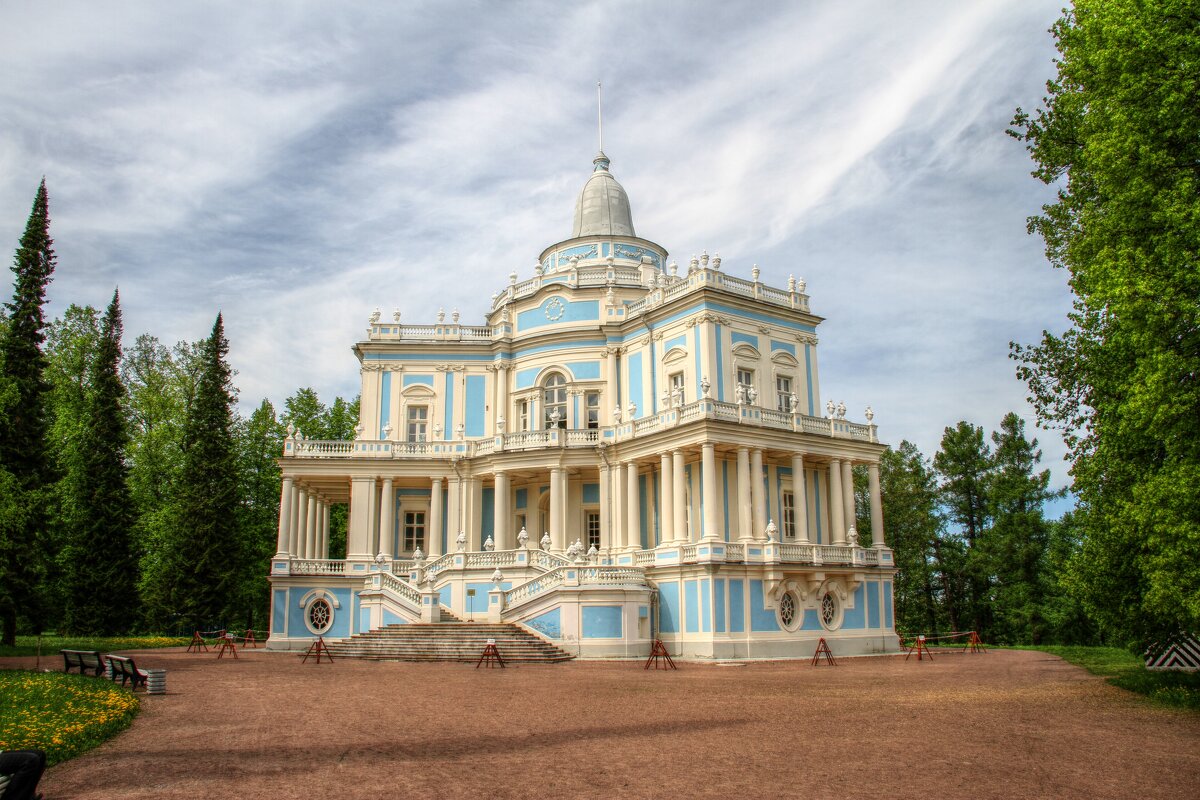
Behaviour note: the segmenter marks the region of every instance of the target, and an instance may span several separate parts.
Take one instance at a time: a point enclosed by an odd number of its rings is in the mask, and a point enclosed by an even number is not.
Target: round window
[[[827,592],[821,597],[820,606],[820,612],[822,625],[827,629],[832,630],[837,628],[840,623],[840,607],[836,596],[831,592]]]
[[[796,618],[796,605],[795,600],[791,592],[787,592],[782,595],[779,604],[779,610],[780,620],[785,628],[792,628]]]
[[[309,629],[314,633],[320,634],[325,632],[330,628],[333,617],[333,610],[329,603],[324,599],[317,599],[310,604],[307,613],[307,621]]]

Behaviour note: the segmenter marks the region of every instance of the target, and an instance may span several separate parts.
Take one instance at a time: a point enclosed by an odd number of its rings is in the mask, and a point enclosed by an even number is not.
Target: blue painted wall
[[[776,631],[780,630],[774,610],[764,608],[765,598],[763,580],[750,580],[750,597],[751,631],[758,632]]]
[[[557,607],[533,618],[525,621],[526,625],[550,638],[558,639],[562,639],[561,624],[561,609]]]
[[[356,597],[350,588],[338,588],[326,590],[336,598],[338,607],[333,609],[333,624],[324,635],[330,638],[342,638],[352,635],[351,625]],[[299,600],[310,591],[310,587],[296,587],[289,590],[285,601],[290,612],[287,628],[287,637],[313,637],[304,622],[306,611],[298,606]]]
[[[287,608],[287,590],[282,590],[278,589],[273,591],[272,608],[272,633],[276,633],[283,634],[285,630],[285,620]]]
[[[444,400],[445,404],[444,423],[444,436],[448,439],[452,439],[454,435],[453,424],[454,396],[454,377],[456,373],[448,371],[445,375],[445,381]]]
[[[778,350],[782,350],[787,352],[793,356],[796,356],[797,352],[795,344],[771,340],[770,345],[772,352]]]
[[[729,579],[729,632],[744,632],[745,607],[744,602],[744,579]]]
[[[637,417],[640,418],[647,415],[649,408],[643,396],[642,353],[633,353],[626,358],[628,377],[628,398],[627,403],[631,402],[637,405]],[[628,421],[628,415],[624,418]]]
[[[487,539],[491,535],[494,539],[495,531],[495,491],[493,487],[482,488],[481,531],[481,536],[480,549],[482,549],[482,541]]]
[[[646,540],[651,537],[649,519],[649,490],[647,486],[647,474],[642,474],[638,476],[639,488],[639,526],[638,539],[643,549],[650,549],[654,546]]]
[[[679,633],[680,607],[679,584],[675,580],[659,583],[659,631],[663,633]]]
[[[731,342],[731,346],[741,343],[748,344],[759,350],[759,340],[757,336],[733,331],[731,331],[730,336]]]
[[[439,604],[448,608],[453,608],[452,603],[452,586],[448,584],[439,589]]]
[[[853,629],[861,629],[866,627],[865,616],[865,585],[861,583],[855,591],[853,596],[854,608],[845,608],[843,615],[842,628]]]
[[[382,430],[390,421],[390,413],[391,381],[392,373],[389,371],[384,371],[381,377],[379,425],[380,435],[382,439]]]
[[[567,301],[557,295],[546,299],[537,309],[531,309],[518,313],[517,318],[518,329],[524,331],[555,324],[583,321],[593,321],[599,319],[599,301]],[[562,306],[561,315],[556,319],[548,319],[547,314],[548,307],[556,301]]]
[[[382,621],[383,619],[383,625],[408,624],[408,620],[397,615],[383,608]]]
[[[465,416],[466,436],[478,437],[484,435],[485,427],[485,392],[486,378],[482,375],[468,375],[466,379],[465,398]]]
[[[819,631],[824,629],[820,623],[816,609],[805,609],[801,629],[807,631]]]
[[[876,582],[870,582],[866,584],[867,592],[866,594],[867,598],[866,610],[867,614],[867,627],[872,628],[876,628],[880,627],[879,601],[879,584]]]
[[[707,633],[711,632],[711,622],[712,616],[710,579],[701,579],[699,583],[700,601],[700,614],[701,632]]]
[[[516,389],[523,389],[534,386],[537,376],[543,368],[535,367],[517,371],[516,376]]]
[[[685,631],[689,633],[699,632],[697,589],[697,580],[684,580],[684,592],[685,600],[684,604],[685,624]]]
[[[527,507],[528,490],[525,488],[516,489],[515,496],[515,508],[520,509],[526,509]]]
[[[718,579],[713,580],[713,604],[715,620],[715,631],[719,633],[725,632],[726,626],[725,614],[726,610],[725,605],[725,579]]]
[[[402,380],[402,386],[406,387],[414,385],[422,385],[430,387],[432,390],[433,384],[433,375],[426,375],[404,374]]]
[[[623,637],[622,606],[582,606],[582,627],[581,632],[582,638],[619,638]]]
[[[719,323],[714,326],[715,333],[714,340],[716,352],[716,368],[717,372],[716,381],[716,399],[719,401],[725,401],[723,355],[724,348],[723,343],[723,329]]]
[[[579,362],[567,362],[565,366],[569,369],[576,380],[598,380],[600,377],[600,361],[581,361]]]
[[[893,611],[892,585],[892,581],[884,581],[883,585],[884,599],[884,612],[885,627],[891,630],[894,626]]]

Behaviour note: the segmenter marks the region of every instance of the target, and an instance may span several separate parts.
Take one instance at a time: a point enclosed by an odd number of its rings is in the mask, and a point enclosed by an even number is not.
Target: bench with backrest
[[[96,676],[104,675],[105,668],[105,659],[99,651],[64,649],[60,651],[64,658],[64,671],[70,673],[74,668],[78,668],[81,675],[90,672]]]
[[[144,686],[148,675],[146,671],[138,669],[133,659],[128,657],[110,655],[106,658],[111,666],[111,677],[114,683],[118,681],[124,686],[127,681],[131,681],[131,687],[135,692],[139,684]]]

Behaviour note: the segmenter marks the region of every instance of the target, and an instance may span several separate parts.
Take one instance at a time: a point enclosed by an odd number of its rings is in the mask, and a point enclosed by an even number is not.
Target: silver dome
[[[594,172],[585,185],[578,199],[575,210],[573,238],[594,235],[611,235],[636,236],[632,222],[630,204],[626,192],[609,171],[609,158],[601,151],[594,160]]]

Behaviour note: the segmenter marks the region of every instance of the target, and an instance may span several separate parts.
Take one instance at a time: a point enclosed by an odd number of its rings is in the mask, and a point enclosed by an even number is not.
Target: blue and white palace
[[[513,273],[492,300],[483,325],[460,325],[458,312],[414,326],[373,313],[367,337],[354,346],[361,370],[361,416],[354,441],[316,441],[290,430],[281,461],[283,481],[277,551],[271,563],[272,608],[269,647],[306,648],[318,634],[330,642],[389,625],[439,622],[447,611],[459,618],[514,623],[581,658],[643,657],[659,637],[671,653],[693,658],[736,659],[810,656],[823,636],[837,655],[894,651],[893,557],[885,542],[877,464],[882,450],[869,407],[863,423],[847,420],[845,406],[821,401],[817,325],[802,279],[777,288],[723,271],[720,258],[703,255],[680,268],[662,246],[636,235],[628,198],[601,151],[576,203],[572,235],[544,249],[531,278]],[[348,503],[347,552],[329,553],[330,508]],[[856,509],[856,479],[868,500]]]

